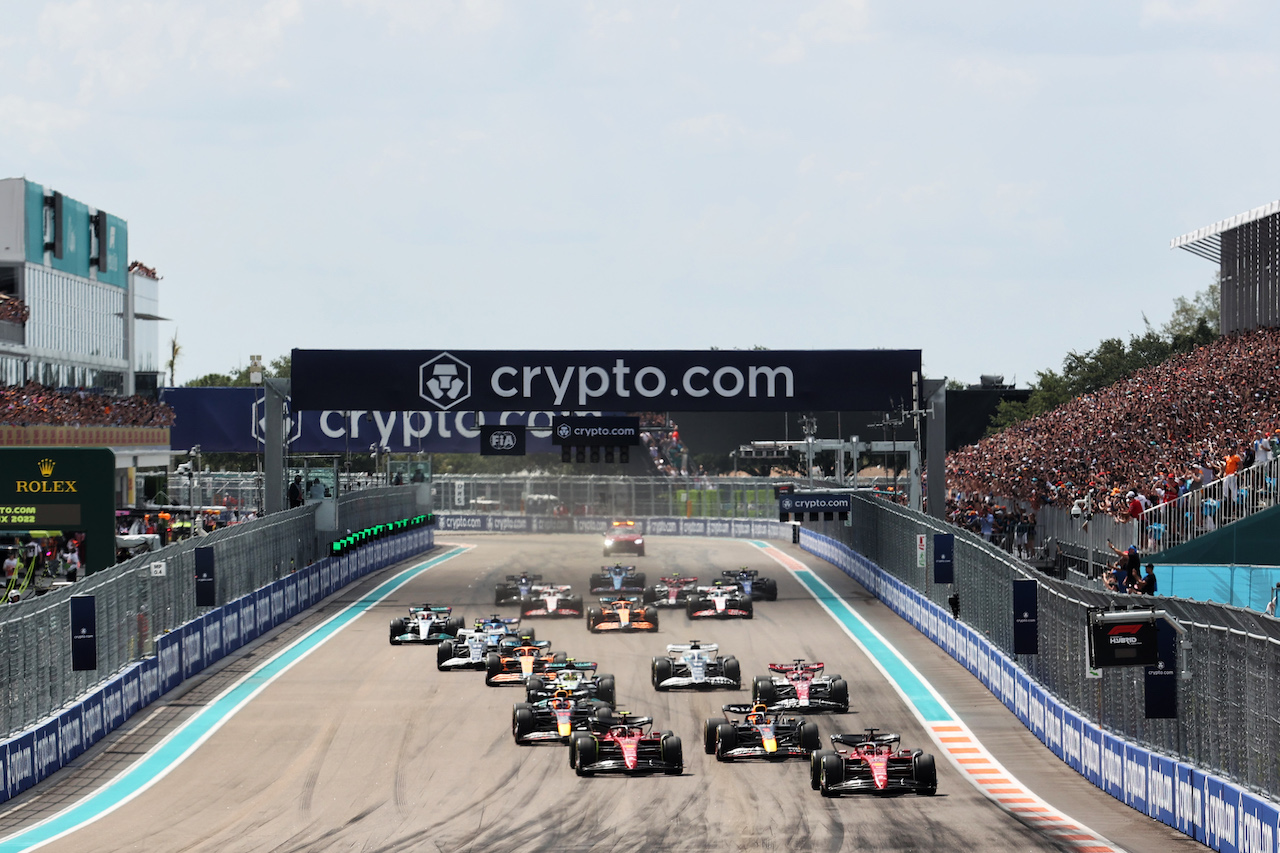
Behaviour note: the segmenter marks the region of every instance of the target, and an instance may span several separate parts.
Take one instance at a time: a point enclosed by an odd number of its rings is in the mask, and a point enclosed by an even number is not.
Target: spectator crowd
[[[57,390],[32,382],[23,385],[0,387],[0,424],[22,426],[99,426],[166,427],[174,425],[174,413],[169,406],[138,396],[122,397],[82,390]]]
[[[30,309],[23,301],[16,298],[0,294],[0,320],[24,325],[30,317]]]
[[[1087,499],[1093,511],[1107,512],[1119,518],[1134,517],[1151,504],[1175,499],[1179,494],[1252,465],[1269,461],[1280,448],[1280,329],[1261,329],[1219,340],[1187,354],[1175,356],[1094,393],[1082,395],[1049,412],[1017,424],[948,455],[947,490],[957,507],[975,508],[988,499],[1011,499],[1034,510],[1043,505],[1068,506]]]

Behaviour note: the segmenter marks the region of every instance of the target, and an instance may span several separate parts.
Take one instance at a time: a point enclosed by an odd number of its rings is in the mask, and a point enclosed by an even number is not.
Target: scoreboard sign
[[[84,532],[86,552],[85,574],[108,568],[115,563],[114,502],[115,452],[106,448],[20,447],[0,449],[0,537],[8,537],[36,531],[56,530],[65,533]]]

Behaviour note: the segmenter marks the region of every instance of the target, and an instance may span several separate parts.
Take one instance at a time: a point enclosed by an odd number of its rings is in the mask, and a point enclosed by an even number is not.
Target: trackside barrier
[[[842,570],[964,666],[1062,761],[1102,790],[1140,812],[1224,853],[1277,853],[1280,836],[1280,810],[1275,803],[1198,768],[1145,749],[1093,725],[1051,695],[981,633],[955,620],[948,612],[843,543],[806,529],[801,532],[801,547]]]
[[[424,527],[362,545],[336,557],[329,557],[206,612],[156,639],[154,655],[137,661],[52,717],[0,744],[0,803],[18,795],[63,767],[143,708],[225,656],[287,621],[356,579],[434,548],[434,530]]]
[[[529,516],[486,514],[459,514],[435,513],[436,527],[439,532],[512,533],[559,533],[602,534],[610,529],[615,516]],[[791,539],[792,525],[772,519],[649,517],[635,517],[636,529],[645,536],[699,536],[764,539]]]

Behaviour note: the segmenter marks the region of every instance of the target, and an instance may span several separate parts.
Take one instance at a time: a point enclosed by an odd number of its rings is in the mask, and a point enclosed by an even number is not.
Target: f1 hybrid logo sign
[[[877,412],[913,402],[921,361],[920,350],[706,351],[551,351],[293,350],[292,399],[299,410],[332,410],[413,411],[426,404],[439,411],[671,411],[775,412],[860,410]]]

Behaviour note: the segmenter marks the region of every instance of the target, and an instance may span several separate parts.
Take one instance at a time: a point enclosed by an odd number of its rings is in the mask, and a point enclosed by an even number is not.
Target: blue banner
[[[59,721],[55,719],[35,729],[33,743],[35,767],[35,782],[41,781],[60,768],[60,752],[58,742]]]
[[[1144,706],[1146,719],[1174,719],[1178,717],[1177,688],[1178,683],[1177,648],[1178,635],[1175,628],[1162,620],[1157,625],[1156,640],[1158,659],[1155,665],[1144,667]]]
[[[182,679],[189,678],[201,671],[206,667],[203,638],[203,618],[186,624],[175,632],[181,635],[182,661]]]
[[[102,691],[103,699],[103,734],[113,731],[121,725],[127,718],[124,699],[124,687],[125,679],[121,677],[108,682]]]
[[[222,617],[222,638],[223,654],[228,654],[240,648],[242,644],[240,632],[241,628],[240,617],[240,601],[236,600],[223,605],[220,609]]]
[[[1012,582],[1013,628],[1013,652],[1018,655],[1024,654],[1031,655],[1038,654],[1038,582],[1033,579],[1017,579]]]
[[[90,694],[82,703],[82,748],[86,750],[101,739],[110,730],[105,721],[106,711],[105,690],[99,690]]]
[[[57,719],[58,745],[59,751],[57,765],[62,766],[79,756],[84,751],[83,726],[83,706],[78,704],[59,715]]]
[[[202,638],[205,666],[210,665],[224,656],[222,628],[223,622],[223,614],[220,608],[205,615],[202,620]]]
[[[1147,812],[1149,816],[1171,827],[1177,827],[1175,791],[1177,786],[1176,763],[1172,760],[1156,754],[1150,754],[1148,765],[1148,791],[1146,799]]]
[[[1109,734],[1104,733],[1101,740],[1102,786],[1105,791],[1116,799],[1123,801],[1125,796],[1124,785],[1124,770],[1125,742],[1119,738]]]
[[[934,533],[933,538],[933,554],[934,584],[954,584],[954,534],[946,533],[940,534]]]
[[[159,695],[163,695],[180,683],[183,677],[182,645],[181,643],[183,632],[179,630],[164,634],[156,640],[156,655],[159,663],[158,682]]]
[[[7,789],[7,796],[11,798],[30,788],[36,781],[35,740],[35,732],[27,732],[9,742],[7,754],[8,765],[6,769]]]
[[[70,640],[72,664],[72,671],[93,671],[97,669],[97,647],[95,597],[90,594],[70,597],[70,617],[69,622],[71,635]]]

